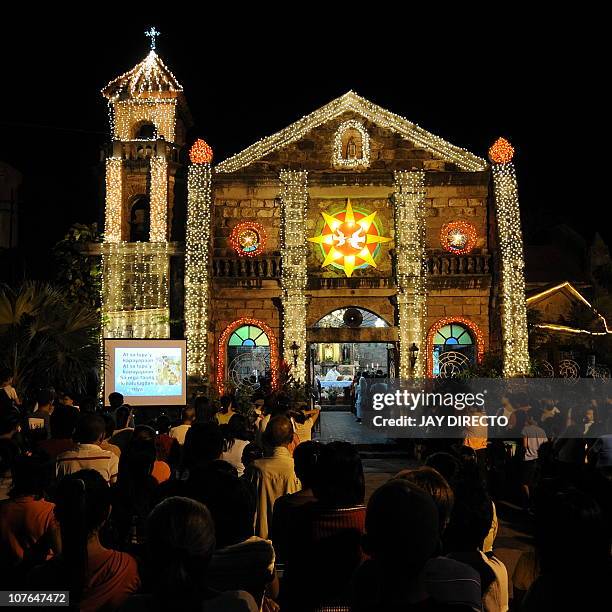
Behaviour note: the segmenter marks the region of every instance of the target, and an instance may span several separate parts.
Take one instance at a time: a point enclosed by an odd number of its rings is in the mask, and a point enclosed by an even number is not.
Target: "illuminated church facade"
[[[103,93],[109,104],[113,139],[106,160],[104,241],[101,246],[103,273],[103,323],[105,338],[160,338],[184,334],[187,340],[189,374],[212,381],[220,388],[265,374],[275,380],[282,359],[292,366],[293,377],[304,382],[337,371],[347,379],[358,369],[382,370],[390,376],[415,377],[446,375],[479,362],[487,350],[501,351],[505,376],[521,375],[529,370],[522,236],[511,144],[500,138],[484,159],[452,144],[351,91],[218,164],[205,141],[186,142],[191,120],[181,85],[153,49],[141,63],[108,84]]]

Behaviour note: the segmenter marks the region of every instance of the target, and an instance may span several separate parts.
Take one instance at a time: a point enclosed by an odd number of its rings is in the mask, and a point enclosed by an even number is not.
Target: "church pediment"
[[[445,163],[463,171],[480,171],[486,169],[487,161],[430,133],[411,122],[359,96],[351,91],[282,130],[253,144],[241,152],[225,160],[216,166],[216,172],[234,172],[255,164],[262,169],[276,170],[276,165],[298,164],[306,169],[340,171],[344,170],[403,169],[417,164],[424,169],[446,170]]]
[[[605,319],[569,282],[565,282],[534,294],[527,298],[527,305],[529,310],[537,312],[536,319],[539,327],[554,329],[558,327],[558,331],[579,332],[598,334],[604,334],[609,333],[607,324]]]

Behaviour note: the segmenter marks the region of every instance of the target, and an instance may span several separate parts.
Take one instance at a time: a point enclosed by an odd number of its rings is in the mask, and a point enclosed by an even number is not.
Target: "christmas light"
[[[370,144],[368,132],[360,122],[355,120],[348,120],[339,125],[335,135],[333,152],[334,151],[332,163],[336,166],[353,167],[361,166],[365,167],[369,166],[370,160]],[[360,157],[343,156],[343,138],[346,132],[352,129],[360,133],[361,141],[361,153]]]
[[[490,152],[495,196],[495,205],[501,265],[502,330],[504,362],[503,369],[504,376],[508,377],[519,376],[528,373],[530,365],[528,349],[528,335],[525,292],[523,244],[517,184],[514,166],[510,161],[499,163],[494,161],[508,159],[508,146],[512,149],[510,143],[497,145],[502,139],[498,139]]]
[[[194,142],[189,152],[190,161],[194,164],[209,164],[212,162],[213,154],[213,150],[203,139],[199,139]]]
[[[247,166],[253,162],[298,140],[315,128],[332,120],[347,112],[353,112],[381,127],[391,129],[416,145],[447,161],[455,164],[461,169],[471,171],[481,171],[487,168],[486,161],[468,152],[421,128],[408,120],[372,103],[353,92],[349,91],[316,111],[306,116],[279,132],[260,140],[239,153],[227,159],[215,167],[217,172],[233,172]]]
[[[152,156],[150,160],[151,175],[150,200],[150,242],[165,242],[167,238],[168,204],[168,165],[165,157],[159,156]]]
[[[427,361],[427,377],[433,377],[433,358],[434,340],[437,332],[446,325],[458,323],[463,325],[469,329],[472,334],[473,338],[476,342],[476,354],[477,362],[481,364],[485,349],[483,333],[477,325],[472,321],[462,316],[451,316],[443,318],[434,323],[428,332],[426,345]]]
[[[475,226],[468,222],[462,220],[458,220],[444,224],[441,229],[440,234],[440,238],[441,246],[446,250],[454,254],[465,254],[470,252],[474,247],[476,243],[477,234]]]
[[[263,226],[259,223],[247,221],[238,224],[233,228],[229,238],[230,243],[235,252],[241,257],[254,257],[263,253],[267,239],[267,235]]]
[[[494,163],[501,164],[511,163],[514,153],[514,149],[508,140],[500,136],[489,149],[488,153],[490,161]]]
[[[425,374],[425,357],[421,349],[415,355],[416,360],[412,368],[409,348],[414,344],[418,347],[422,347],[424,336],[424,323],[426,311],[426,280],[425,231],[425,175],[423,171],[396,171],[394,175],[395,181],[395,238],[397,265],[396,274],[397,295],[399,322],[399,369],[401,378],[423,378]]]
[[[105,181],[106,191],[105,220],[104,241],[117,243],[121,241],[121,231],[123,190],[122,159],[120,158],[110,157],[106,159],[106,174]]]
[[[217,352],[217,370],[216,381],[219,394],[223,394],[225,390],[227,347],[229,338],[236,329],[245,325],[251,325],[259,328],[268,336],[270,352],[270,360],[271,382],[272,389],[276,389],[278,382],[278,374],[279,356],[277,340],[273,331],[265,322],[252,318],[244,317],[234,321],[230,326],[226,327],[220,337]]]
[[[185,271],[185,318],[187,346],[187,363],[188,373],[192,375],[205,376],[208,369],[208,323],[209,301],[209,251],[211,216],[211,170],[209,162],[194,161],[203,158],[196,153],[188,172],[188,193]]]
[[[295,341],[297,348],[297,361],[292,369],[292,375],[297,382],[306,381],[306,303],[305,292],[307,280],[307,251],[305,230],[306,226],[306,207],[308,198],[307,179],[307,172],[283,170],[280,175],[283,222],[281,236],[282,284],[283,324],[283,359],[289,364],[295,364],[291,347]]]

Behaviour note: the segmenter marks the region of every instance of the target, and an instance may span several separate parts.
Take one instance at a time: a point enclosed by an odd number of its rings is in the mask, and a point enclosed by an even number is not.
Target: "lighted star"
[[[349,200],[345,211],[330,215],[325,212],[321,213],[325,223],[320,235],[307,239],[310,241],[321,246],[324,255],[323,268],[330,265],[344,270],[345,274],[350,277],[355,269],[367,265],[377,267],[374,257],[376,250],[381,243],[389,242],[393,238],[381,236],[374,221],[377,213],[366,214],[358,211],[354,211]]]

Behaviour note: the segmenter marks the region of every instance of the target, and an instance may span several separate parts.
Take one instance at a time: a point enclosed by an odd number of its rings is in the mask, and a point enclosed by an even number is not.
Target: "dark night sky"
[[[602,130],[601,88],[593,77],[595,58],[601,58],[598,32],[591,30],[586,43],[575,38],[583,28],[577,15],[547,17],[538,22],[533,15],[477,26],[476,16],[433,13],[397,15],[361,8],[356,16],[340,21],[301,5],[291,5],[300,12],[297,28],[287,31],[263,11],[244,14],[235,3],[227,15],[203,14],[171,20],[151,12],[137,19],[123,19],[118,26],[90,4],[80,17],[81,23],[38,14],[37,23],[25,15],[14,19],[0,41],[2,95],[0,99],[0,158],[23,172],[21,245],[27,253],[26,275],[39,277],[49,273],[47,252],[73,222],[97,221],[100,208],[98,174],[99,149],[108,137],[106,104],[99,91],[108,81],[139,62],[149,50],[143,30],[153,23],[163,34],[158,40],[158,53],[181,82],[197,126],[191,136],[204,138],[214,149],[216,162],[305,115],[350,89],[426,129],[483,157],[494,138],[504,135],[514,143],[524,224],[531,240],[538,230],[566,221],[589,238],[598,229],[608,241],[612,235],[602,226],[600,213],[605,203],[605,191],[591,173],[606,163],[589,139]]]

